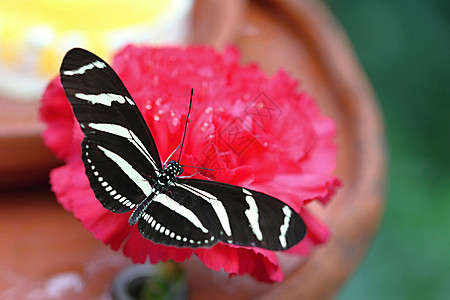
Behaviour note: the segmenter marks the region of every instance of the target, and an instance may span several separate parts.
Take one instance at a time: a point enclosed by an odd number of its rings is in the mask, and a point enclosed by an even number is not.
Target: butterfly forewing
[[[85,135],[82,147],[82,157],[91,186],[103,206],[115,212],[127,212],[149,194],[149,181],[162,167],[155,143],[146,124],[135,103],[117,75],[108,64],[95,55],[85,50],[76,48],[69,51],[64,58],[60,71],[61,81],[67,96],[73,108],[74,113]]]
[[[220,241],[237,245],[259,247],[274,250],[282,250],[287,249],[298,243],[304,236],[306,232],[305,224],[298,214],[290,207],[277,199],[262,193],[232,185],[211,181],[189,179],[181,180],[167,191],[167,197],[172,199],[150,205],[146,212],[148,217],[140,220],[139,229],[144,236],[156,242],[176,246],[199,247],[210,247]],[[164,224],[165,228],[161,229]]]
[[[61,81],[67,96],[73,108],[76,117],[87,138],[94,134],[98,140],[102,138],[109,139],[114,135],[127,138],[134,147],[138,148],[143,155],[151,159],[153,169],[161,169],[161,163],[154,140],[138,108],[120,79],[111,67],[99,57],[83,49],[76,48],[69,51],[64,58],[60,71]],[[101,124],[95,128],[87,125]],[[109,135],[102,134],[107,132]]]

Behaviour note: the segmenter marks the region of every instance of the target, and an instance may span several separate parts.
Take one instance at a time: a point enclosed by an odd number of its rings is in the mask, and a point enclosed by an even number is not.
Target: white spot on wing
[[[243,193],[244,193],[251,196],[252,195],[251,192],[244,188],[242,188]]]

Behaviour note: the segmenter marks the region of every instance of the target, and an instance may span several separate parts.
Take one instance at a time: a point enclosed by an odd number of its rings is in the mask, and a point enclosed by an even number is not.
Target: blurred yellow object
[[[28,27],[47,23],[55,26],[55,30],[61,32],[75,29],[84,30],[94,30],[98,31],[127,26],[131,24],[141,23],[146,23],[154,19],[165,10],[170,2],[164,1],[132,0],[134,1],[112,0],[43,0],[38,1],[32,0],[26,0],[4,1],[0,1],[2,9],[0,14],[10,25],[15,27],[19,31]]]
[[[34,98],[38,98],[41,91],[50,77],[56,75],[64,53],[72,47],[84,47],[103,57],[109,57],[111,52],[128,43],[175,44],[182,44],[186,42],[189,29],[189,13],[193,4],[193,0],[135,0],[131,1],[117,0],[17,0],[0,0],[0,78],[7,78],[7,82],[0,83],[0,94],[12,99],[25,100],[37,94]],[[15,86],[21,86],[20,91]]]

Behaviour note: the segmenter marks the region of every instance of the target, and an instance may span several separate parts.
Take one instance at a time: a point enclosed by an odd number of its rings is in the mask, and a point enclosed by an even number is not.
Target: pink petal
[[[43,134],[44,141],[47,147],[49,147],[59,158],[64,159],[67,157],[71,150],[70,148],[72,139],[73,117],[72,110],[63,90],[59,77],[55,77],[49,84],[44,93],[42,103],[40,109],[40,114],[41,120],[45,122],[47,126]]]
[[[340,184],[339,180],[330,174],[334,170],[337,150],[332,140],[335,134],[334,124],[329,118],[322,116],[313,100],[307,95],[298,91],[298,82],[283,71],[277,72],[271,79],[255,65],[239,66],[239,55],[236,48],[226,48],[222,54],[209,47],[201,46],[182,48],[155,48],[127,46],[114,59],[114,68],[126,85],[143,115],[153,135],[161,156],[164,160],[179,144],[185,123],[190,89],[194,87],[194,103],[182,158],[183,164],[213,168],[214,171],[200,170],[196,178],[211,179],[243,186],[263,192],[278,198],[300,212],[308,228],[308,233],[303,241],[289,250],[292,254],[307,255],[314,246],[325,242],[329,234],[327,227],[315,218],[305,209],[304,204],[317,199],[325,204]],[[43,136],[49,148],[59,157],[66,161],[66,165],[51,171],[52,188],[63,207],[72,212],[95,237],[116,250],[120,249],[136,263],[148,260],[153,263],[170,259],[181,263],[194,253],[209,267],[215,270],[223,269],[232,275],[249,274],[259,280],[267,282],[282,281],[283,275],[274,252],[262,249],[241,247],[221,243],[209,249],[176,248],[152,243],[141,236],[136,226],[130,227],[127,222],[130,213],[115,214],[103,208],[90,188],[81,160],[80,145],[83,135],[74,117],[59,80],[55,78],[49,85],[43,97],[40,117],[48,124]],[[265,104],[273,105],[273,113],[265,114],[258,110],[261,95],[267,98]],[[186,174],[193,174],[195,170],[187,170]]]
[[[260,281],[267,282],[278,282],[283,280],[283,274],[278,262],[276,255],[272,251],[256,248],[240,247],[220,243],[209,249],[198,249],[194,252],[206,266],[214,270],[218,271],[222,269],[231,275],[236,275],[249,274]]]

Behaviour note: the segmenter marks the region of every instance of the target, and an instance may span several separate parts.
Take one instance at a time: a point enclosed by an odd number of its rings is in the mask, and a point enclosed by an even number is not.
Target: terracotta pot
[[[324,245],[316,249],[305,261],[281,254],[280,258],[286,274],[284,282],[271,285],[258,283],[246,276],[229,278],[227,274],[208,270],[195,257],[184,264],[189,277],[190,299],[331,299],[352,273],[365,253],[382,215],[384,190],[385,159],[382,121],[370,86],[356,61],[346,38],[328,11],[320,2],[311,0],[257,1],[247,4],[242,1],[224,1],[215,3],[227,8],[222,25],[214,25],[222,19],[221,14],[211,15],[219,9],[205,0],[199,2],[193,40],[197,42],[206,41],[220,48],[229,42],[235,43],[241,50],[243,62],[255,61],[271,75],[281,67],[300,80],[303,86],[317,101],[323,112],[335,120],[338,131],[337,142],[339,149],[337,175],[343,180],[343,186],[327,207],[315,205],[312,210],[328,225],[332,232],[330,240]],[[113,275],[127,264],[128,260],[96,241],[71,215],[60,208],[49,191],[45,188],[39,191],[1,193],[2,209],[0,213],[0,238],[6,242],[0,249],[0,277],[8,280],[0,280],[0,298],[4,295],[19,299],[31,295],[42,295],[54,291],[52,283],[66,275],[66,289],[59,290],[64,299],[96,299],[107,292]],[[209,28],[202,24],[202,16],[206,14],[211,21]],[[202,31],[210,29],[216,34],[204,39]]]

